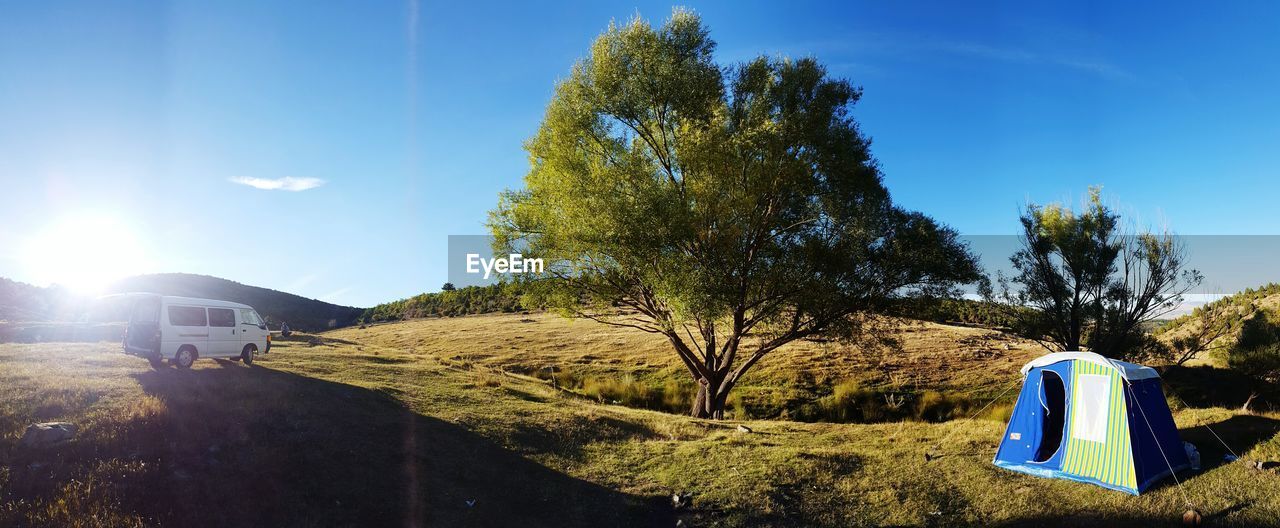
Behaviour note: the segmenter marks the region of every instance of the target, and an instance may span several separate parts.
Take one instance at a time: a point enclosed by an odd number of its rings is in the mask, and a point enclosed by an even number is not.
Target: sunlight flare
[[[147,270],[148,261],[140,240],[133,228],[113,215],[96,213],[87,213],[59,218],[46,226],[28,240],[22,253],[22,258],[31,275],[38,282],[61,285],[82,294],[99,294],[114,280]]]

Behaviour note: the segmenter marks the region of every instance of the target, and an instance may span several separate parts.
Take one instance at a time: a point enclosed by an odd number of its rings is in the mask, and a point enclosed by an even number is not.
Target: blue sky
[[[42,284],[134,272],[180,271],[209,274],[360,307],[438,288],[446,279],[446,235],[482,233],[485,215],[502,189],[519,186],[528,164],[521,143],[534,132],[554,86],[611,20],[640,15],[658,23],[671,13],[671,3],[420,3],[370,2],[0,2],[0,236],[0,276]],[[1280,189],[1280,40],[1280,4],[1206,4],[1016,3],[983,4],[881,2],[772,4],[687,2],[709,25],[724,63],[761,54],[812,55],[866,90],[854,113],[870,136],[894,198],[970,234],[1014,233],[1021,203],[1079,199],[1088,185],[1097,184],[1134,219],[1187,234],[1276,234],[1280,210],[1272,204]]]

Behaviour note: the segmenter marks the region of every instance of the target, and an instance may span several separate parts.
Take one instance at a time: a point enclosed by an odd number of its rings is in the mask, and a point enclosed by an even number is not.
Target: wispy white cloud
[[[350,287],[344,287],[337,290],[329,292],[319,297],[320,300],[331,303],[337,304],[341,304],[343,297],[353,289]]]
[[[891,31],[864,31],[836,40],[815,40],[777,44],[765,55],[818,56],[835,69],[837,65],[858,65],[844,69],[861,73],[883,74],[894,69],[883,65],[900,63],[904,59],[930,57],[957,60],[1001,62],[1014,65],[1060,69],[1114,81],[1134,81],[1138,75],[1107,59],[1107,54],[1095,44],[1096,38],[1088,35],[1060,34],[1042,28],[1041,33],[1048,31],[1049,37],[1038,38],[1034,35],[1015,40],[1012,44],[995,45],[981,42],[948,39],[920,33]],[[745,61],[758,56],[762,51],[753,47],[721,51],[719,55],[731,61]]]
[[[321,273],[317,272],[299,276],[288,285],[286,291],[293,293],[299,292],[304,288],[314,282],[321,277]]]
[[[325,184],[324,180],[317,178],[304,177],[300,178],[294,177],[286,177],[273,179],[249,177],[232,177],[229,181],[239,184],[265,190],[303,191],[315,188]]]
[[[934,49],[954,54],[1005,62],[1027,64],[1039,64],[1062,67],[1114,80],[1133,80],[1133,74],[1105,60],[1081,56],[1038,53],[1023,49],[999,47],[969,42],[947,42],[943,41],[930,44]]]

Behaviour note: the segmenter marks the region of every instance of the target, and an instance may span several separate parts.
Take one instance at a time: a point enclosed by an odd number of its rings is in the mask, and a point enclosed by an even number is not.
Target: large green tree
[[[866,139],[849,113],[861,92],[844,80],[832,79],[815,59],[760,58],[725,67],[713,61],[714,43],[696,15],[679,9],[658,29],[639,19],[609,28],[557,86],[538,133],[525,144],[532,164],[523,189],[504,193],[489,222],[499,250],[517,249],[547,262],[546,273],[536,283],[544,301],[570,314],[664,335],[698,387],[691,415],[721,418],[729,392],[755,364],[787,342],[818,336],[852,339],[866,336],[868,317],[901,296],[952,294],[956,285],[977,279],[976,261],[953,232],[924,215],[899,209],[891,201]]]

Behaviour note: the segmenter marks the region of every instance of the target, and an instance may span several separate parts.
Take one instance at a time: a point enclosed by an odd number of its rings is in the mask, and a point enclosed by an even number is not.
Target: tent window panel
[[[1105,442],[1107,434],[1111,384],[1110,376],[1090,374],[1078,376],[1076,392],[1076,400],[1073,406],[1072,437],[1093,442]]]

